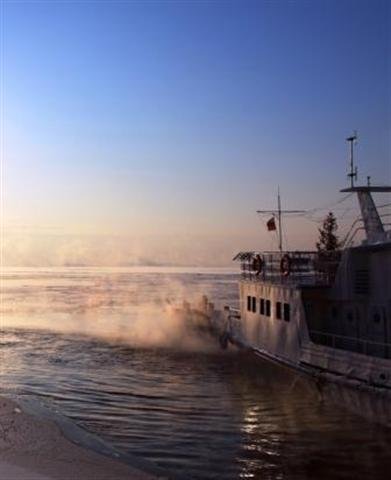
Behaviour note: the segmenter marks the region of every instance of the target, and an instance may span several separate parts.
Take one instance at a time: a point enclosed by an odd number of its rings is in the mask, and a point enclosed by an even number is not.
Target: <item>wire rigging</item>
[[[341,210],[342,214],[336,215],[338,222],[349,217],[349,212],[356,211],[356,207],[349,206],[342,209],[334,208],[351,198],[354,194],[354,192],[350,192],[338,200],[327,204],[315,207],[305,211],[291,211],[290,216],[294,218],[303,218],[320,226],[324,220],[324,217],[320,215],[323,210]],[[352,215],[352,224],[347,228],[342,230],[341,234],[343,235],[342,244],[346,246],[352,242],[357,230],[363,229],[360,226],[356,227],[362,220],[361,215]],[[383,209],[391,206],[391,202],[376,206],[379,209]],[[286,232],[283,232],[284,240],[285,244],[288,245],[288,237]],[[266,229],[267,227],[267,223],[260,216],[260,218]],[[382,213],[380,217],[387,217],[391,215],[387,213]],[[265,216],[268,213],[264,211]],[[257,212],[262,214],[263,212]],[[273,214],[274,218],[275,214]]]

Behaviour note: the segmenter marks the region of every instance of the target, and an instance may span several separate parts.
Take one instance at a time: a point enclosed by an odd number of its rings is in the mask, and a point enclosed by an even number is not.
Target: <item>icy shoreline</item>
[[[154,472],[152,467],[140,460],[132,459],[128,456],[123,456],[108,447],[97,438],[81,429],[68,420],[60,419],[56,421],[57,414],[48,410],[43,406],[29,399],[11,399],[0,395],[0,477],[5,479],[20,480],[66,480],[73,479],[120,480],[131,479],[150,480],[158,478],[163,478],[159,471]]]

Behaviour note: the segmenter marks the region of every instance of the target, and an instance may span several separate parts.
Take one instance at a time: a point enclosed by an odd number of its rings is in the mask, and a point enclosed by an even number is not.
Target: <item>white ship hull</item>
[[[337,403],[353,412],[379,424],[391,427],[391,382],[390,359],[372,356],[316,344],[311,341],[300,296],[295,288],[288,288],[275,287],[275,292],[269,285],[267,293],[275,300],[279,298],[297,306],[292,308],[289,321],[273,319],[272,315],[267,320],[255,312],[248,315],[233,309],[215,310],[212,304],[205,303],[194,309],[187,309],[187,315],[191,317],[194,324],[209,324],[211,333],[220,341],[223,347],[231,344],[245,352],[254,363],[255,371],[262,375],[262,369],[265,363],[273,364],[305,379],[320,399]],[[259,296],[265,293],[264,285],[241,281],[241,292]]]

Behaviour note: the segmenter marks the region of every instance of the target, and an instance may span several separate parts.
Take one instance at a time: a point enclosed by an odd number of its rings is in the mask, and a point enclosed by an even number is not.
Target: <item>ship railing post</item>
[[[271,280],[273,280],[275,272],[273,271],[275,270],[274,267],[274,261],[273,254],[270,254],[271,270]]]

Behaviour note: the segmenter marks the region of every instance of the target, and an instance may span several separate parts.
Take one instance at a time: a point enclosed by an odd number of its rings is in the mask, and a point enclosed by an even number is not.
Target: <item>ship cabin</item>
[[[366,237],[361,245],[346,247],[340,251],[326,253],[309,251],[239,252],[234,259],[241,262],[240,305],[243,334],[248,342],[273,354],[288,357],[293,361],[299,361],[306,345],[330,347],[335,351],[347,351],[383,359],[391,359],[391,231],[386,232],[371,196],[372,191],[391,192],[391,187],[367,187],[345,189],[358,194]]]

